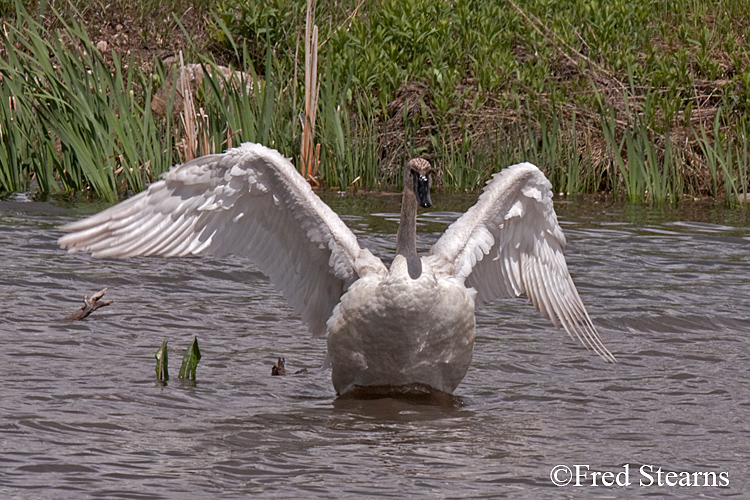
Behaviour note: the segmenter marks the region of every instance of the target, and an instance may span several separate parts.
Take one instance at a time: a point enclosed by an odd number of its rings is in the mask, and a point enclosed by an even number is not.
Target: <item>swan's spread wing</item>
[[[454,276],[465,279],[466,286],[477,290],[477,302],[482,303],[504,297],[514,297],[525,292],[536,308],[557,326],[562,326],[572,338],[576,337],[606,360],[615,361],[613,357],[602,343],[586,311],[568,271],[563,252],[565,239],[554,212],[550,183],[539,169],[529,162],[512,166],[495,175],[485,188],[477,203],[452,225],[430,251],[436,259],[452,269]]]
[[[217,256],[234,254],[248,257],[275,285],[316,335],[324,335],[327,321],[345,288],[357,278],[358,265],[375,258],[361,250],[356,238],[339,217],[315,195],[308,184],[296,171],[290,162],[277,152],[259,145],[248,143],[219,155],[204,156],[175,167],[145,191],[92,217],[65,225],[62,229],[71,233],[60,238],[59,245],[72,251],[90,252],[95,257],[126,257],[147,255],[180,256],[203,253]]]

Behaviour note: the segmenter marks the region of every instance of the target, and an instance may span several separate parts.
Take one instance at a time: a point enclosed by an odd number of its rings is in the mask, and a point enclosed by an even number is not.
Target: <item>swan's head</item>
[[[405,170],[405,180],[404,184],[406,189],[412,189],[416,196],[419,206],[423,208],[428,208],[432,206],[430,195],[430,188],[431,180],[430,175],[433,171],[431,164],[426,160],[422,158],[415,158],[406,163]]]

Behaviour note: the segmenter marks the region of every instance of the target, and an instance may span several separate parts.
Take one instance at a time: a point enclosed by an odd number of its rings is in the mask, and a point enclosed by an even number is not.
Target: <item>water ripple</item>
[[[684,498],[686,489],[662,487],[621,489],[554,487],[548,477],[555,464],[590,464],[591,470],[618,471],[647,464],[673,471],[729,471],[730,488],[689,489],[691,497],[742,497],[748,487],[750,384],[750,251],[746,215],[712,206],[701,211],[653,212],[640,208],[578,203],[556,205],[568,240],[567,261],[590,314],[620,364],[609,366],[547,323],[523,300],[502,300],[477,310],[478,333],[473,366],[449,403],[403,399],[336,399],[327,370],[321,370],[326,343],[310,338],[299,320],[261,274],[239,258],[98,260],[57,250],[55,227],[72,216],[47,204],[5,202],[0,203],[0,242],[5,254],[0,272],[0,315],[2,383],[0,390],[0,495],[4,498],[238,498],[279,496],[324,498],[405,497],[450,498],[560,498],[641,497]],[[393,252],[399,197],[334,201],[365,245],[386,258]],[[419,247],[425,251],[472,200],[441,195],[442,210],[421,217]],[[106,286],[115,304],[78,323],[61,322],[88,295]],[[198,335],[203,355],[196,384],[176,380],[180,353]],[[169,341],[172,378],[165,386],[154,382],[154,353],[163,340]],[[270,366],[285,355],[290,376],[270,377]]]

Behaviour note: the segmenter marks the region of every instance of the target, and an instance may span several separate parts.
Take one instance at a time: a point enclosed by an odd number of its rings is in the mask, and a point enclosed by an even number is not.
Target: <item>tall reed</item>
[[[161,142],[164,129],[170,127],[169,120],[158,124],[150,111],[152,78],[129,66],[125,68],[122,60],[115,58],[112,69],[107,65],[81,25],[75,22],[67,23],[61,18],[63,31],[53,34],[48,33],[19,5],[19,20],[16,25],[6,26],[3,43],[7,58],[0,59],[0,94],[12,104],[0,114],[4,146],[0,189],[8,191],[28,189],[33,182],[42,193],[91,189],[95,194],[108,200],[115,200],[119,192],[129,189],[137,191],[171,164],[171,148],[162,151]]]

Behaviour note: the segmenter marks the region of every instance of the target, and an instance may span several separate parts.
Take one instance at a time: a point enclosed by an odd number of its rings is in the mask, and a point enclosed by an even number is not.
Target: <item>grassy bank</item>
[[[399,185],[399,169],[407,157],[419,154],[430,158],[439,169],[439,184],[447,189],[474,190],[503,165],[530,160],[544,170],[559,193],[605,192],[634,201],[676,202],[686,197],[710,197],[730,202],[747,197],[750,88],[750,15],[741,0],[596,2],[591,0],[525,1],[345,0],[318,4],[320,97],[315,141],[320,144],[320,174],[326,186],[385,189]],[[0,191],[33,190],[43,193],[86,191],[110,199],[138,190],[192,150],[201,155],[246,141],[263,142],[296,159],[300,145],[299,114],[302,110],[304,0],[178,1],[162,3],[121,3],[118,12],[50,3],[40,15],[39,4],[28,4],[34,15],[14,11],[6,16],[0,67]],[[180,48],[188,62],[230,65],[245,72],[241,85],[227,84],[217,71],[206,77],[195,93],[195,110],[185,123],[170,111],[159,115],[152,110],[154,95],[176,73],[160,62]],[[174,92],[166,96],[166,107],[172,109]]]

